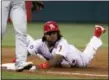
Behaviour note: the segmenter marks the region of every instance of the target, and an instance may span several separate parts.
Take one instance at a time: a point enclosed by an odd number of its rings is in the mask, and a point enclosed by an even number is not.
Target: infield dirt
[[[37,71],[37,74],[41,74],[46,76],[47,75],[55,75],[59,76],[62,75],[71,77],[76,76],[80,78],[84,78],[85,77],[90,78],[88,77],[92,78],[97,77],[96,75],[98,74],[103,75],[108,75],[108,48],[100,48],[97,52],[96,56],[94,58],[88,66],[87,68],[52,68],[49,70],[43,71],[41,70]],[[0,60],[2,60],[2,64],[5,63],[11,63],[13,58],[15,58],[15,49],[13,48],[9,48],[5,47],[3,48],[2,49],[2,56],[1,54],[2,59]],[[31,57],[28,57],[28,61],[32,61],[35,65],[40,63],[44,61],[42,60],[38,57],[33,56],[29,56]],[[72,73],[90,74],[96,74],[95,76],[81,75],[76,75]],[[55,72],[58,72],[56,71],[60,72],[69,73],[67,74],[55,74]],[[98,76],[99,78],[103,78],[107,79],[109,77],[107,76],[103,76],[105,77],[101,76]],[[24,73],[28,73],[27,74],[31,72],[27,71],[24,71]],[[50,71],[54,72],[54,73],[50,73]],[[48,73],[46,72],[49,71]],[[36,73],[31,73],[34,74]],[[81,50],[83,50],[82,48]]]

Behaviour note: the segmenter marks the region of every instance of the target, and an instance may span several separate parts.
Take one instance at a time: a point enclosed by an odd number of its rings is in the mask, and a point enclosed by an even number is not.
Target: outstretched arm
[[[41,69],[47,69],[51,67],[57,67],[61,66],[61,63],[64,57],[63,56],[59,54],[55,54],[51,60],[50,58],[50,60],[40,64],[40,65],[35,66],[38,67]]]
[[[56,67],[60,66],[61,63],[64,57],[63,56],[59,54],[55,54],[52,59],[48,61],[50,67]]]

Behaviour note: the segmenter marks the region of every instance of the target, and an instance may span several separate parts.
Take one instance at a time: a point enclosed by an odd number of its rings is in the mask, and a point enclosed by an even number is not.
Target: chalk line
[[[86,73],[82,73],[70,72],[65,72],[53,71],[47,71],[46,73],[52,74],[56,74],[67,75],[74,75],[81,76],[85,76],[98,77],[108,77],[108,74],[103,74],[105,75],[101,74],[96,74]]]

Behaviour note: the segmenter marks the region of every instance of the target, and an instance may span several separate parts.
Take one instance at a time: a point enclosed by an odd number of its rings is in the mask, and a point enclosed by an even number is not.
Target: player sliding
[[[94,35],[90,40],[83,52],[82,52],[79,50],[73,45],[69,44],[65,38],[63,38],[60,32],[59,26],[58,26],[56,22],[52,21],[49,21],[45,23],[43,28],[44,32],[44,34],[42,38],[42,39],[35,40],[30,36],[28,35],[27,39],[28,45],[28,51],[30,55],[35,55],[39,54],[43,56],[46,60],[46,62],[42,63],[38,66],[35,66],[40,68],[43,69],[53,67],[87,67],[87,66],[93,58],[96,53],[97,49],[102,45],[102,40],[101,42],[100,36],[106,31],[102,26],[96,25],[95,28]]]
[[[36,69],[40,68],[41,69],[46,69],[52,67],[69,67],[67,68],[74,67],[87,67],[87,66],[93,58],[96,53],[97,49],[102,45],[102,40],[101,42],[100,36],[106,31],[102,26],[96,25],[95,28],[94,35],[90,40],[83,52],[82,52],[72,45],[69,44],[65,38],[63,38],[60,32],[60,30],[56,22],[52,21],[49,21],[44,24],[44,34],[42,38],[42,39],[35,40],[30,36],[28,34],[27,39],[28,46],[27,48],[29,55],[42,55],[40,56],[46,60],[45,62],[40,64],[41,65],[36,65]],[[14,65],[12,64],[8,64],[11,65],[11,67],[7,66],[7,63],[6,65],[7,69],[15,70],[14,69]],[[13,65],[13,69],[12,67]]]

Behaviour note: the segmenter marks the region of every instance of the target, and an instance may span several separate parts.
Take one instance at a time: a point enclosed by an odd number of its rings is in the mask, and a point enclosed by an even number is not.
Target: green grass
[[[62,35],[67,39],[69,43],[75,45],[77,47],[85,47],[87,43],[88,43],[90,39],[93,35],[94,27],[95,24],[78,24],[74,23],[76,24],[70,23],[57,23],[59,24]],[[37,39],[42,38],[43,34],[43,23],[28,23],[28,34],[30,34],[33,38]],[[14,30],[12,24],[8,24],[7,30],[2,42],[2,46],[14,47],[13,46],[15,45],[15,41],[14,37],[15,39]],[[103,45],[102,47],[108,47],[108,30],[107,31],[102,37]],[[108,26],[104,24],[104,26],[108,29]]]
[[[33,74],[29,73],[25,73],[13,72],[6,71],[2,71],[2,79],[73,79],[71,78],[75,79],[79,79],[78,78],[72,77],[63,76],[51,75],[46,75],[46,76],[43,74],[39,74],[35,73]],[[13,73],[14,73],[14,74],[13,75]],[[31,75],[30,76],[30,74],[31,74]]]

